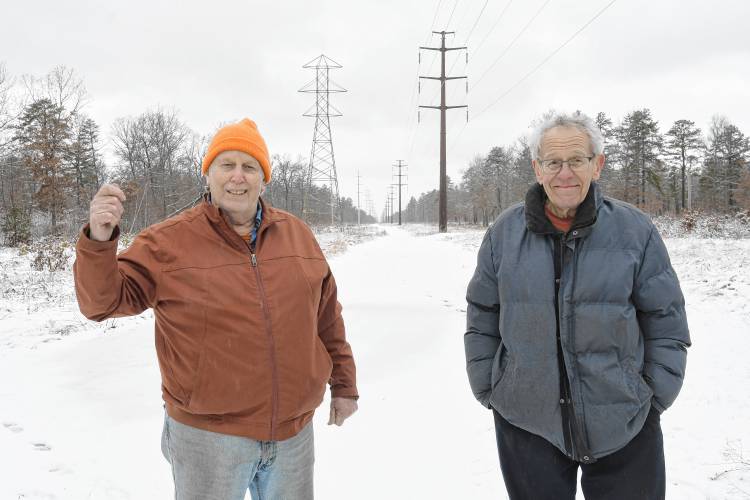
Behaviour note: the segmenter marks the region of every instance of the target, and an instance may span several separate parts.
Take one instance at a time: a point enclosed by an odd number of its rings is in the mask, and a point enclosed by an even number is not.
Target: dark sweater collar
[[[560,233],[549,220],[546,215],[544,208],[547,198],[546,192],[541,184],[535,183],[527,192],[525,200],[525,211],[527,226],[530,231],[540,234],[556,234]],[[596,221],[596,215],[598,207],[601,202],[601,196],[598,185],[594,182],[592,182],[584,199],[577,209],[571,228],[571,230],[592,226]]]

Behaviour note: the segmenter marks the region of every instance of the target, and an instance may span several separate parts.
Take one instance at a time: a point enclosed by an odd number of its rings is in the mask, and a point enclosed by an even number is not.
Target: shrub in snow
[[[687,237],[745,239],[750,238],[750,212],[746,211],[733,214],[707,214],[696,211],[685,211],[680,217],[668,216],[652,216],[653,221],[662,236],[670,238],[683,238]]]
[[[69,259],[72,252],[72,247],[70,243],[66,241],[53,238],[46,238],[21,247],[20,251],[20,255],[30,254],[34,258],[31,262],[31,267],[37,271],[45,271],[52,272],[61,271],[69,269]]]
[[[31,219],[28,213],[18,208],[10,208],[3,217],[0,226],[0,230],[2,233],[4,242],[6,246],[15,247],[28,243],[31,239]]]

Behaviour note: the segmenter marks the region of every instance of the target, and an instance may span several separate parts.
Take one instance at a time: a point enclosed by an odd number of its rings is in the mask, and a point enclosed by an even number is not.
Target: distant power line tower
[[[440,110],[440,169],[439,192],[439,232],[447,232],[447,201],[446,146],[446,110],[458,108],[467,108],[467,105],[453,106],[446,106],[446,81],[467,78],[466,76],[459,76],[451,77],[445,76],[445,62],[446,52],[456,50],[466,50],[466,47],[445,47],[445,36],[455,32],[439,31],[434,31],[431,33],[441,35],[441,47],[420,47],[421,50],[432,50],[441,52],[441,77],[419,76],[420,79],[427,79],[440,81],[441,89],[440,87],[441,101],[440,106],[419,106],[419,108],[430,108]],[[467,111],[467,121],[468,119],[468,109]]]
[[[361,225],[361,219],[360,215],[362,210],[361,207],[361,200],[360,202],[361,194],[361,176],[359,170],[357,172],[357,225]]]
[[[329,79],[329,70],[341,68],[341,65],[322,54],[302,67],[316,69],[316,77],[298,91],[305,93],[314,93],[316,97],[314,105],[302,115],[315,118],[314,132],[310,157],[307,174],[307,184],[320,183],[329,187],[330,193],[331,223],[335,223],[336,211],[339,201],[338,182],[330,123],[330,118],[343,115],[329,103],[329,94],[345,92],[347,91]],[[303,211],[309,210],[308,206],[304,206]]]

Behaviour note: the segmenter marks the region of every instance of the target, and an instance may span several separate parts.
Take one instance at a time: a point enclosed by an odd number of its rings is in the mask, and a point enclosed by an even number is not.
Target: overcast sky
[[[296,92],[314,77],[314,72],[301,66],[323,53],[343,66],[330,74],[348,93],[333,95],[332,104],[344,114],[331,120],[341,194],[356,199],[356,173],[358,169],[378,211],[382,208],[394,161],[402,159],[409,163],[409,196],[437,188],[439,159],[439,111],[423,109],[417,125],[416,105],[439,105],[438,82],[424,81],[421,95],[415,95],[418,74],[436,76],[441,68],[432,51],[424,53],[418,66],[419,45],[439,46],[439,37],[430,37],[430,29],[456,31],[448,46],[469,46],[469,65],[456,50],[447,59],[453,75],[469,75],[469,95],[462,81],[448,82],[448,105],[469,104],[469,123],[464,110],[448,111],[448,174],[456,180],[471,159],[497,145],[507,145],[528,132],[528,123],[550,108],[608,114],[616,123],[631,110],[649,107],[664,133],[676,119],[689,118],[705,130],[713,114],[722,114],[750,135],[750,4],[745,0],[617,0],[533,74],[521,80],[606,7],[612,0],[472,0],[291,1],[159,1],[100,2],[91,0],[4,2],[0,35],[0,60],[11,75],[43,75],[58,64],[73,68],[84,81],[91,98],[85,111],[99,123],[106,137],[115,118],[135,115],[158,106],[177,109],[181,119],[199,133],[209,133],[220,123],[248,116],[257,122],[272,153],[309,157],[314,119],[301,116],[313,103],[313,95]],[[534,21],[518,36],[536,14]]]

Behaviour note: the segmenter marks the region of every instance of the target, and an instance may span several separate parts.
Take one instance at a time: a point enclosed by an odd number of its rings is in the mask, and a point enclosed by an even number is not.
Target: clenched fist
[[[90,204],[90,213],[89,217],[90,231],[90,239],[97,241],[108,241],[111,237],[114,230],[121,218],[123,211],[122,203],[127,199],[119,187],[113,184],[105,184],[97,192]]]
[[[358,407],[356,399],[344,397],[333,397],[331,401],[328,425],[335,425],[339,426],[343,425],[344,421],[357,411]]]

